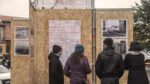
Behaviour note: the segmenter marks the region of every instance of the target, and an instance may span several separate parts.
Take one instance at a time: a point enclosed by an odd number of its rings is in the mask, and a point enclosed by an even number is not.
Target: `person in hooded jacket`
[[[122,56],[114,51],[114,48],[112,47],[113,45],[113,40],[111,38],[107,38],[103,41],[104,45],[104,50],[100,53],[96,62],[95,68],[97,76],[101,79],[101,84],[119,84],[119,80],[122,75],[123,75],[124,71],[124,64]]]
[[[129,51],[126,56],[125,59],[125,65],[127,70],[129,70],[128,80],[128,84],[149,84],[148,79],[145,68],[144,55],[140,52],[143,50],[141,46],[138,42],[131,42],[130,46]]]
[[[65,65],[64,72],[66,76],[70,78],[70,84],[85,84],[85,80],[87,80],[87,73],[88,75],[91,71],[87,57],[84,56],[84,47],[82,45],[78,44],[77,46],[76,44],[75,51],[76,52],[72,53],[72,54],[68,59]]]
[[[62,52],[62,48],[60,46],[56,45],[54,45],[52,50],[54,51],[52,52],[51,52],[49,56],[48,55],[49,61],[49,84],[64,84],[64,77],[63,68],[61,63],[59,59],[60,55],[61,57]]]

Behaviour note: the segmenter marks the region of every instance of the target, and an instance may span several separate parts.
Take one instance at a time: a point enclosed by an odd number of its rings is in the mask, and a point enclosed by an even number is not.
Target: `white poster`
[[[49,23],[49,48],[51,52],[51,50],[53,45],[60,45],[62,47],[63,51],[62,55],[61,55],[60,59],[63,65],[64,65],[69,56],[73,53],[75,49],[75,45],[78,44],[80,44],[81,40],[81,21],[79,20],[50,20]]]
[[[17,26],[13,29],[15,29],[14,32],[15,37],[14,35],[15,39],[16,40],[29,40],[29,28],[26,26]]]
[[[115,51],[116,52],[120,54],[121,54],[124,58],[128,50],[128,40],[126,39],[113,39],[113,44],[114,42],[113,47]],[[105,40],[102,40],[102,47],[103,45],[103,41]],[[102,49],[103,51],[103,46]]]
[[[128,36],[127,27],[127,20],[102,20],[102,37],[105,37],[103,38],[108,37],[123,38],[127,37]]]
[[[51,9],[49,8],[58,9],[67,9],[65,8],[70,9],[91,9],[91,2],[93,1],[89,0],[38,0],[38,8],[40,9],[44,8],[45,9]]]

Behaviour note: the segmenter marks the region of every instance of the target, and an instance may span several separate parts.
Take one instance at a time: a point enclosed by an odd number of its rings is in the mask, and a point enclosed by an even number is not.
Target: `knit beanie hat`
[[[84,48],[81,44],[77,44],[75,48],[75,52],[79,52],[83,53],[84,52]]]

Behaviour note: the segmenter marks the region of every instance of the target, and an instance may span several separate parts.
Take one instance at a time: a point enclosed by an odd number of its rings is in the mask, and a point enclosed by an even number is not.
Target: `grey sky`
[[[0,0],[0,15],[14,16],[21,17],[28,17],[29,15],[29,0]]]
[[[140,3],[140,0],[96,0],[95,5],[96,8],[132,8],[130,7],[135,5],[135,2]]]
[[[29,15],[29,3],[28,1],[30,0],[0,0],[0,15],[14,16],[21,17],[27,17],[28,19]],[[95,0],[95,7],[98,8],[129,8],[132,6],[130,5],[135,5],[135,1],[136,2],[140,3],[140,0]]]

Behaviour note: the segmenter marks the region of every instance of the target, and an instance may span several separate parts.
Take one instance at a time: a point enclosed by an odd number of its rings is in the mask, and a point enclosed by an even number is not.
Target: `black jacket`
[[[105,78],[115,77],[119,78],[123,75],[124,71],[124,64],[122,56],[119,54],[115,53],[113,48],[106,48],[108,49],[104,49],[104,50],[101,54],[100,53],[96,62],[96,73],[97,75],[100,79]]]
[[[148,79],[145,68],[144,55],[140,53],[132,51],[128,51],[130,52],[126,55],[125,60],[126,69],[129,70],[128,80],[128,84],[149,84],[148,81]]]
[[[52,52],[49,56],[49,62],[50,60],[49,67],[49,76],[50,84],[64,84],[64,77],[63,68],[58,56],[57,56],[53,53]]]

